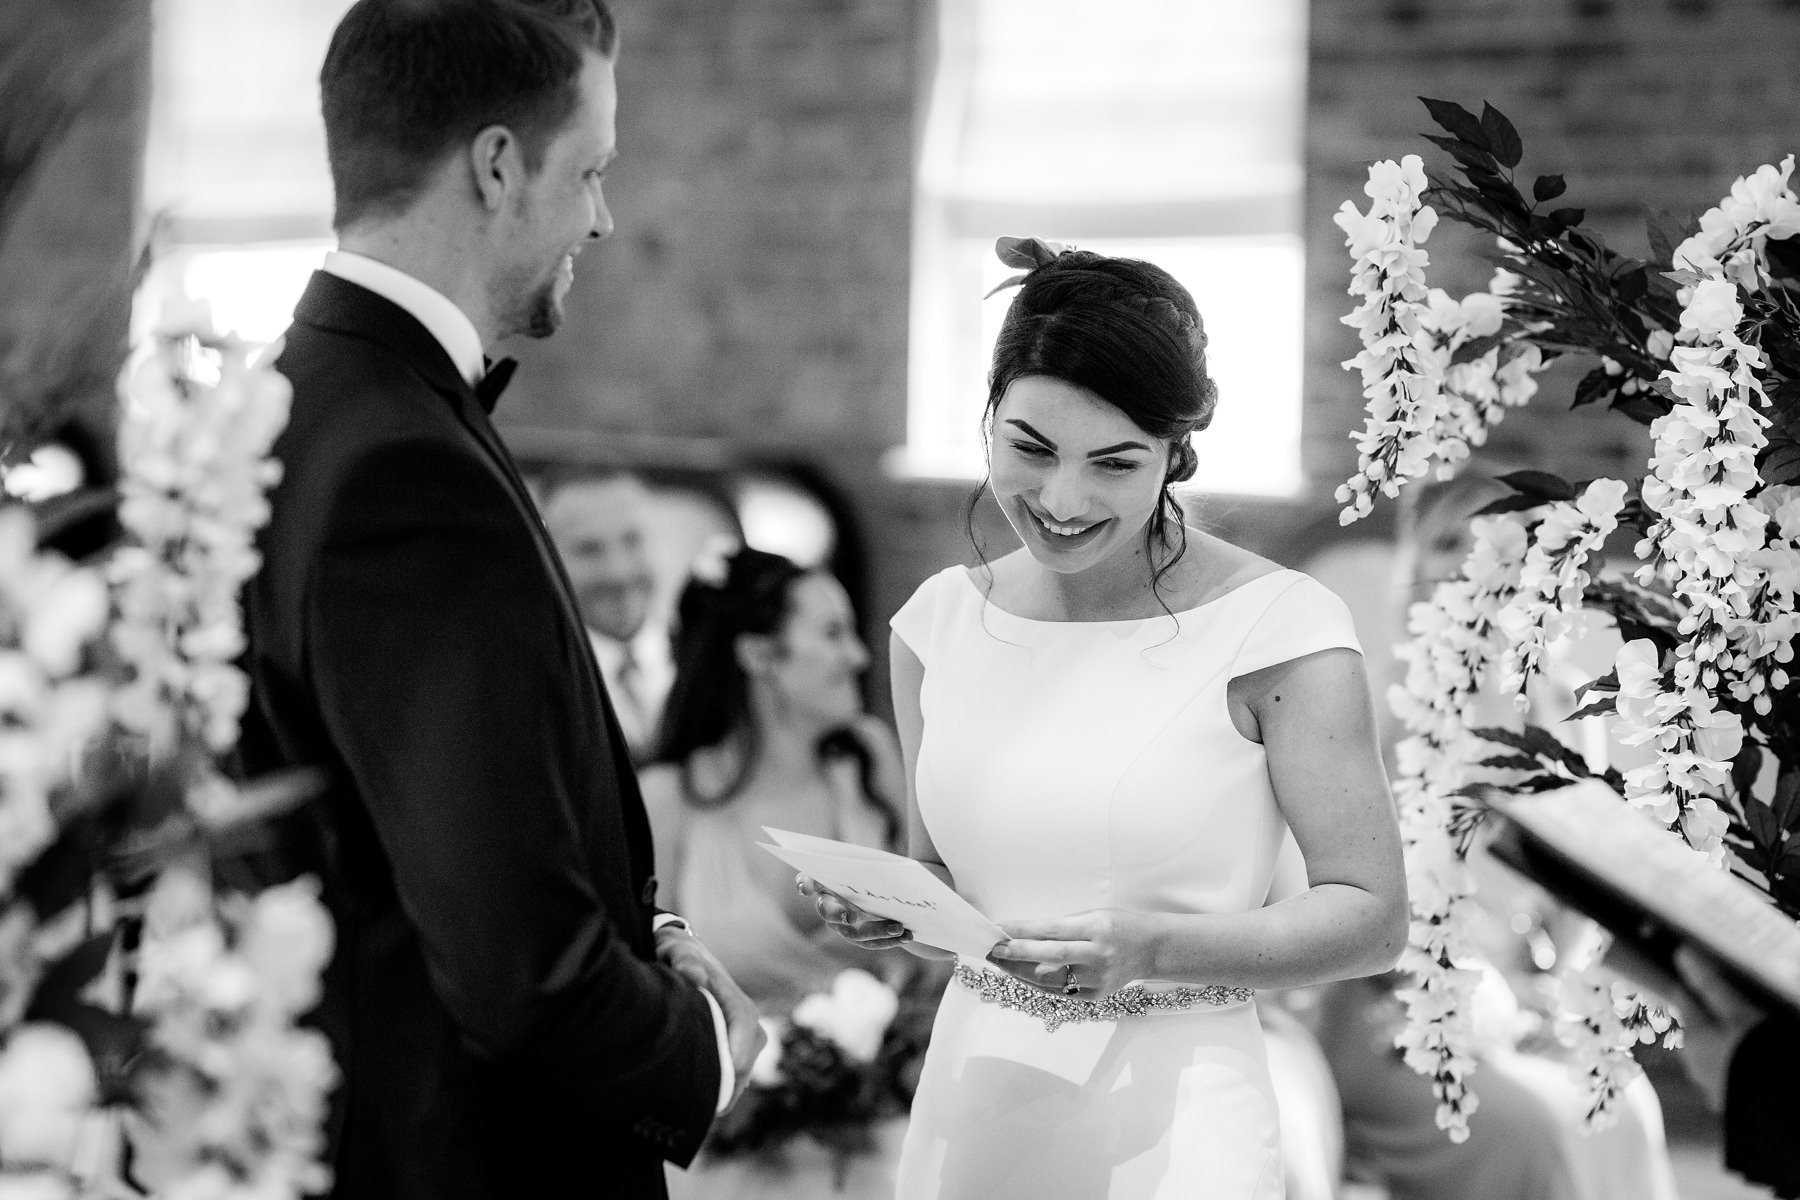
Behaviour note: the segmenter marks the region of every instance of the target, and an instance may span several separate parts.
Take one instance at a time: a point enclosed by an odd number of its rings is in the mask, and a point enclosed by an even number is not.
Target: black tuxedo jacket
[[[721,1073],[710,1011],[701,993],[654,961],[652,849],[641,797],[562,568],[506,449],[439,342],[401,307],[322,271],[311,278],[275,366],[294,384],[292,419],[273,450],[285,469],[259,542],[264,566],[244,592],[251,691],[241,750],[249,774],[295,763],[326,766],[332,789],[288,830],[299,867],[320,872],[339,935],[317,1021],[331,1038],[344,1074],[331,1115],[337,1197],[442,1200],[463,1197],[662,1197],[662,1160],[690,1161],[711,1122]]]

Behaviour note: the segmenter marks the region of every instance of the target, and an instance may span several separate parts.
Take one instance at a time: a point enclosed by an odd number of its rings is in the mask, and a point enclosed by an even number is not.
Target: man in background
[[[593,651],[634,762],[641,765],[652,754],[661,713],[674,674],[667,627],[652,614],[658,593],[651,551],[653,496],[639,476],[618,470],[576,476],[551,483],[545,503],[545,520],[570,578]]]

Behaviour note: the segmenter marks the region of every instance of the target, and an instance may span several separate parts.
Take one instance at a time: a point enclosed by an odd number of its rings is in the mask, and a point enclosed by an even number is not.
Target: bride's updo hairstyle
[[[983,419],[984,437],[990,437],[996,409],[1013,381],[1030,376],[1047,376],[1084,388],[1120,411],[1147,434],[1172,443],[1162,499],[1146,536],[1181,554],[1186,542],[1180,507],[1168,488],[1193,477],[1198,463],[1188,437],[1210,425],[1218,394],[1206,366],[1207,335],[1191,293],[1164,270],[1148,262],[1062,247],[1037,239],[1000,238],[995,249],[1002,261],[1026,271],[1000,287],[1019,284],[996,340]]]

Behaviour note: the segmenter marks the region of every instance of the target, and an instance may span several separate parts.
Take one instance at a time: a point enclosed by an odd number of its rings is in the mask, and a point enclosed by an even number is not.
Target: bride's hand
[[[1048,920],[1003,923],[1008,940],[995,946],[988,961],[1023,981],[1053,993],[1093,999],[1109,995],[1133,981],[1155,977],[1154,965],[1162,924],[1151,914],[1119,909],[1099,909]]]
[[[900,948],[912,939],[912,934],[904,925],[863,911],[827,889],[805,874],[796,876],[796,887],[802,895],[812,898],[821,919],[845,939],[864,948],[875,950]]]

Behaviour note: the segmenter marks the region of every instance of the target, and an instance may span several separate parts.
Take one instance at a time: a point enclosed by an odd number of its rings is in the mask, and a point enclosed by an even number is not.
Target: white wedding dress
[[[1248,911],[1264,904],[1285,826],[1271,792],[1262,747],[1240,736],[1227,714],[1227,685],[1236,676],[1324,649],[1357,646],[1348,611],[1335,596],[1303,574],[1278,570],[1174,618],[1100,622],[1047,622],[1014,616],[987,602],[975,575],[959,565],[926,580],[891,625],[923,663],[923,739],[916,774],[920,814],[959,891],[996,920],[1047,918],[1103,907],[1190,913]],[[1033,1195],[1078,1200],[1276,1200],[1283,1176],[1275,1103],[1254,1003],[1246,1000],[1048,1028],[1036,1017],[982,998],[953,981],[939,1010],[899,1169],[899,1200],[988,1200]]]

